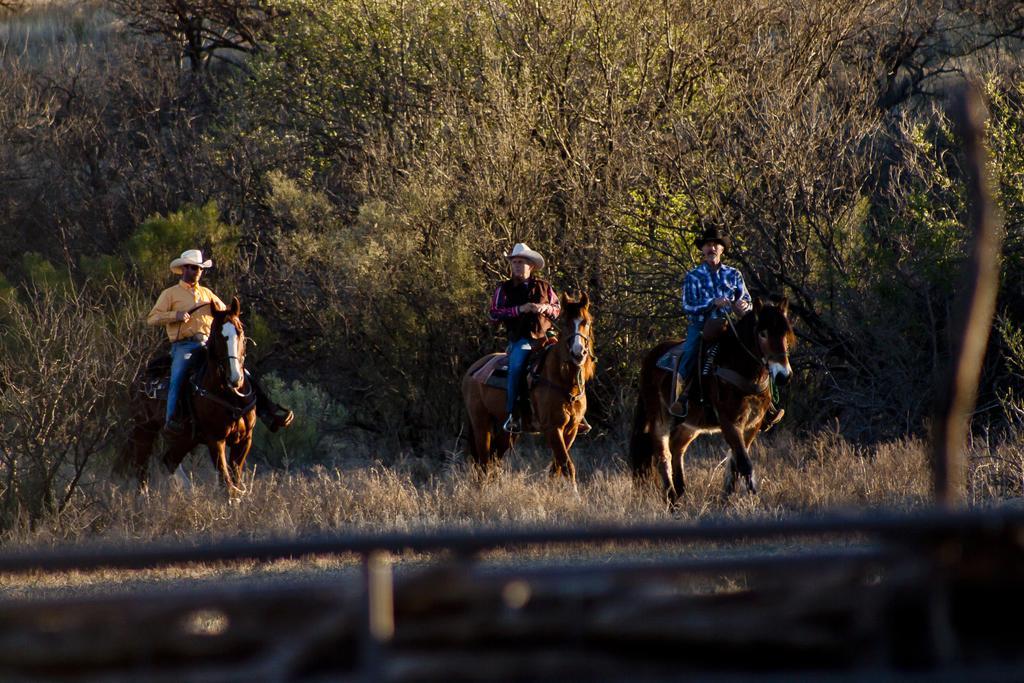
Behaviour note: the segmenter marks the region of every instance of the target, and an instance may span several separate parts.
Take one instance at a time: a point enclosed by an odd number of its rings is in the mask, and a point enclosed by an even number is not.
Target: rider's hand
[[[750,304],[746,301],[741,299],[737,301],[734,305],[735,310],[739,313],[744,313],[750,309]]]
[[[175,317],[177,322],[186,323],[190,320],[190,314],[185,311],[178,311]]]
[[[729,307],[731,303],[728,299],[722,298],[717,298],[713,300],[713,304],[718,308],[721,309]]]

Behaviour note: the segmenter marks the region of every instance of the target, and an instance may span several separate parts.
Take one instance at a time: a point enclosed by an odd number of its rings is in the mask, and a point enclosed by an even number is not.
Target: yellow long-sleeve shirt
[[[209,289],[198,284],[192,286],[180,280],[178,283],[162,291],[147,318],[147,324],[155,326],[164,326],[171,342],[186,340],[196,334],[209,335],[213,319],[210,306],[205,306],[191,313],[189,321],[184,323],[177,322],[176,313],[193,311],[199,304],[212,302],[220,309],[227,308],[222,300]]]

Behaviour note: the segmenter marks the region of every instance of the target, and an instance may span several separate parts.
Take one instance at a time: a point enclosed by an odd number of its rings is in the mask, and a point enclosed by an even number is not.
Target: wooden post
[[[393,578],[390,554],[385,551],[373,551],[365,554],[363,565],[366,619],[362,650],[363,654],[362,671],[364,678],[369,681],[380,680],[383,666],[383,647],[390,642],[394,634],[394,611]]]
[[[968,199],[968,226],[973,235],[971,251],[965,265],[964,279],[959,292],[951,328],[954,334],[950,368],[937,393],[933,438],[934,495],[937,505],[954,506],[964,503],[966,465],[963,450],[971,414],[975,405],[978,383],[993,318],[997,292],[1002,231],[988,174],[988,155],[984,137],[986,114],[981,96],[974,86],[964,86],[955,94],[951,114],[958,134],[963,141]]]

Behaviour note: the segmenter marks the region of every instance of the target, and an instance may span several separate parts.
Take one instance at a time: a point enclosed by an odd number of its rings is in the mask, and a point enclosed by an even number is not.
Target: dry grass
[[[99,481],[83,487],[81,499],[50,524],[11,531],[4,540],[7,547],[90,542],[97,539],[132,542],[174,539],[198,539],[240,535],[253,538],[327,532],[376,532],[520,525],[561,526],[598,523],[629,523],[663,521],[668,516],[653,483],[647,491],[635,491],[621,451],[609,444],[583,444],[575,453],[580,472],[578,497],[562,481],[547,478],[548,453],[532,442],[506,459],[503,469],[482,482],[459,453],[379,455],[369,462],[347,461],[341,453],[338,467],[294,473],[256,473],[241,504],[229,505],[203,452],[192,455],[187,462],[196,486],[186,493],[162,485],[140,494]],[[755,463],[762,488],[756,497],[740,493],[725,501],[721,500],[723,444],[715,437],[690,449],[686,500],[674,517],[689,521],[715,516],[772,517],[837,508],[878,508],[912,509],[927,505],[929,486],[926,446],[920,440],[908,439],[868,447],[856,446],[829,432],[799,441],[784,433],[755,447]],[[980,506],[997,499],[1021,495],[1022,447],[1006,444],[973,450],[970,502]]]
[[[81,48],[91,51],[100,49],[110,36],[119,28],[114,16],[96,0],[27,0],[24,9],[5,17],[0,16],[0,57],[15,57],[24,62],[39,63],[52,59],[54,54],[64,50]]]
[[[653,485],[646,491],[635,491],[620,450],[605,443],[581,445],[576,454],[580,470],[579,496],[575,496],[563,482],[546,477],[547,453],[532,443],[507,459],[501,472],[482,483],[459,453],[418,457],[405,454],[364,462],[366,455],[339,456],[342,467],[297,473],[276,472],[254,475],[242,504],[229,505],[204,454],[189,459],[195,487],[186,493],[163,485],[140,494],[98,481],[84,488],[82,498],[60,518],[33,529],[24,526],[7,534],[5,548],[108,542],[193,541],[239,535],[254,538],[293,536],[321,532],[382,533],[437,529],[659,522],[671,520]],[[681,522],[713,517],[770,518],[837,508],[918,508],[927,504],[929,487],[926,444],[912,438],[870,447],[857,447],[828,432],[799,441],[783,433],[754,448],[761,485],[760,495],[736,494],[726,502],[721,499],[723,443],[713,438],[691,448],[686,503],[673,516]],[[68,591],[78,593],[167,582],[246,581],[272,580],[286,573],[290,580],[354,573],[355,557],[305,561],[180,567],[140,572],[111,571],[4,577],[2,595],[11,596]],[[1024,448],[1015,444],[975,444],[971,460],[971,502],[984,506],[1002,498],[1020,496]],[[559,548],[493,553],[489,559],[501,563],[622,554],[631,558],[665,556],[666,547],[634,547],[581,550]],[[738,545],[723,545],[670,549],[673,554],[738,551]],[[418,557],[403,559],[406,566],[430,559]]]

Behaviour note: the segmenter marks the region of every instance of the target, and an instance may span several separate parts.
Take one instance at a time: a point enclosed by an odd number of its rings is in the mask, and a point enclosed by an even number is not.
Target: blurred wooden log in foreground
[[[963,450],[976,400],[979,379],[995,311],[999,285],[1000,255],[1003,238],[1002,221],[995,203],[989,169],[989,156],[985,140],[986,113],[982,96],[974,86],[965,84],[952,95],[951,115],[963,145],[965,179],[968,201],[968,229],[972,237],[970,250],[957,296],[951,330],[953,345],[949,368],[937,386],[932,457],[936,503],[948,506],[962,505],[965,500],[965,479],[966,463]]]
[[[1024,679],[1024,651],[1014,621],[1024,608],[1024,520],[1018,518],[951,527],[949,532],[881,535],[877,543],[812,548],[795,555],[682,556],[676,561],[500,568],[455,561],[424,570],[403,570],[373,591],[386,591],[387,629],[370,629],[372,605],[360,579],[312,586],[154,593],[104,599],[0,602],[0,680],[155,680],[178,681],[375,680],[386,681],[677,680],[682,676],[865,679]],[[697,579],[725,573],[746,588],[712,593]]]

